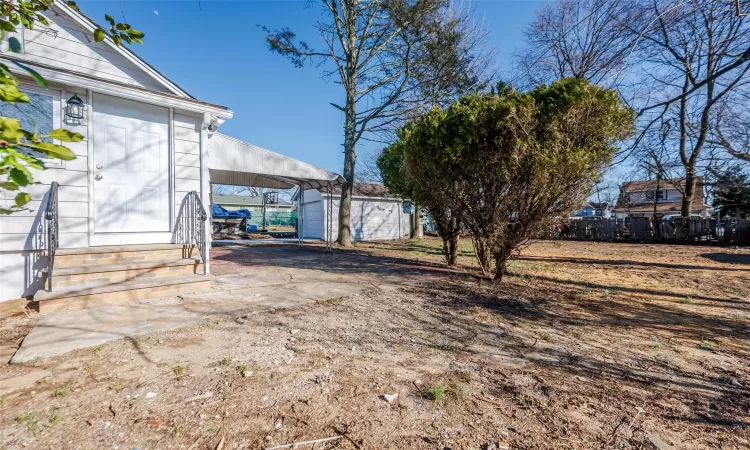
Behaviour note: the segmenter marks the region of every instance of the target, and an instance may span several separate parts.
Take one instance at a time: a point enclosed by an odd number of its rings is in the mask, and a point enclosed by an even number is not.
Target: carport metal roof
[[[302,189],[314,189],[343,184],[345,180],[341,175],[314,166],[309,164],[236,139],[216,132],[209,141],[209,151],[208,164],[210,180],[212,184],[222,184],[240,186],[249,186],[279,189],[287,189],[298,186]]]

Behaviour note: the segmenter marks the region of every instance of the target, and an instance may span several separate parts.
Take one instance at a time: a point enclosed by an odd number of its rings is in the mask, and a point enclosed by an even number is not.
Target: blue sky
[[[343,116],[328,103],[342,100],[343,92],[339,85],[321,78],[321,70],[314,67],[295,68],[284,58],[268,51],[264,41],[264,32],[256,25],[265,25],[272,29],[287,26],[312,45],[319,41],[313,25],[321,16],[318,7],[307,8],[304,1],[123,1],[81,1],[77,3],[85,13],[101,24],[104,16],[105,12],[119,19],[123,10],[127,22],[147,34],[143,45],[135,45],[133,49],[143,58],[198,99],[227,106],[234,111],[234,118],[226,122],[219,131],[234,137],[339,173],[343,166]],[[489,47],[494,49],[500,70],[509,70],[514,50],[522,47],[522,29],[532,18],[541,1],[497,1],[476,1],[472,3],[477,19],[484,19],[491,38]],[[379,144],[361,143],[358,148],[358,155],[379,150]]]

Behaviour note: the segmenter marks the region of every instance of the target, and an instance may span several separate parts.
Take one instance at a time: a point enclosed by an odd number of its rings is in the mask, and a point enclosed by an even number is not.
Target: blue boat
[[[241,224],[247,224],[247,220],[251,218],[251,212],[246,209],[234,211],[230,211],[217,204],[211,204],[212,228],[214,233],[219,233],[225,228],[230,228],[232,229],[239,224],[241,229],[248,227]]]

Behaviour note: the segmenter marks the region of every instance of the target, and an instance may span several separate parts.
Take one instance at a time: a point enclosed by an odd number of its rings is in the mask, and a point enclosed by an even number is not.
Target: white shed
[[[376,184],[354,183],[351,211],[351,222],[352,240],[359,241],[390,240],[406,238],[410,236],[412,220],[411,214],[404,212],[403,200],[389,193],[384,185]],[[326,209],[330,200],[327,188],[305,190],[303,198],[303,238],[318,239],[324,239],[326,226]],[[333,200],[331,217],[334,239],[338,234],[338,218],[341,190],[341,186],[336,186],[331,189]]]

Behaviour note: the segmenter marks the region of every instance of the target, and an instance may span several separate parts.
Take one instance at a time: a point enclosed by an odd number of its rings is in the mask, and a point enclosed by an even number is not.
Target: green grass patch
[[[109,344],[100,344],[100,345],[94,348],[93,351],[96,354],[98,354],[102,352],[107,348]]]
[[[111,385],[110,385],[109,389],[114,391],[118,393],[122,391],[127,385],[126,381],[122,379],[118,379]]]
[[[209,435],[214,436],[218,434],[222,427],[221,422],[217,421],[211,421],[206,424],[204,429],[205,433]]]
[[[31,412],[20,415],[14,420],[19,424],[26,425],[27,431],[35,435],[39,429],[40,419],[39,414],[35,412]]]
[[[50,428],[53,428],[63,422],[63,417],[59,415],[55,414],[50,419],[49,424]]]
[[[432,387],[428,392],[428,396],[432,401],[437,402],[442,402],[445,398],[449,388],[449,384],[441,383]]]

